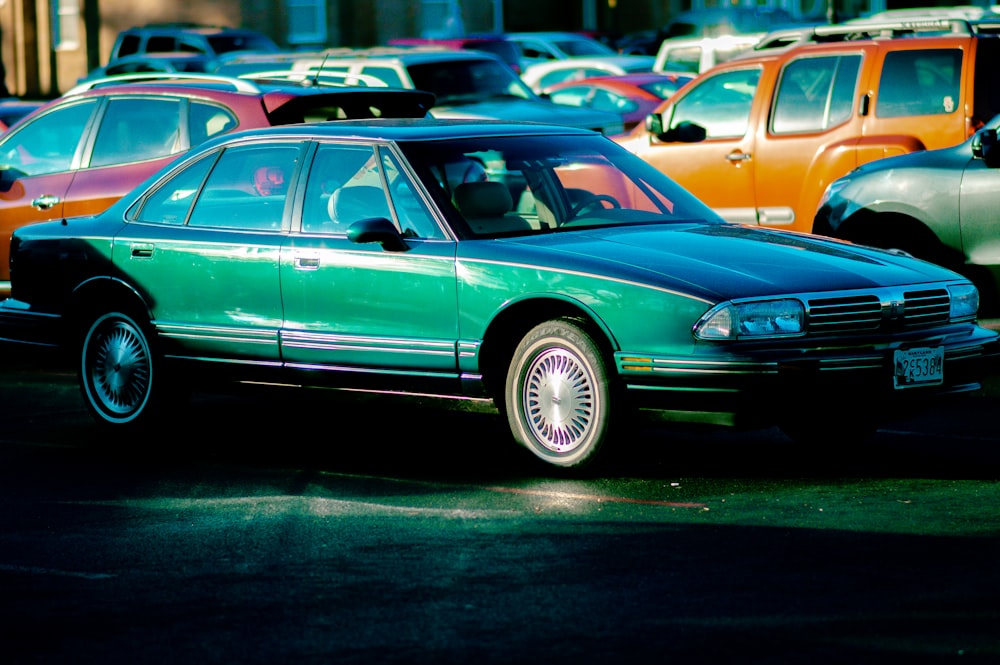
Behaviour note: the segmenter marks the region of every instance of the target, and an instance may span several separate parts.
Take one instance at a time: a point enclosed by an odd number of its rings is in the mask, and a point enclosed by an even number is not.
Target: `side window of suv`
[[[122,36],[117,52],[113,55],[116,57],[120,57],[133,54],[138,53],[140,44],[140,36],[132,34],[128,34]]]
[[[0,146],[0,162],[20,174],[31,176],[63,172],[73,168],[75,155],[86,128],[97,105],[96,100],[91,99],[79,103],[69,104],[50,112],[6,136]]]
[[[228,109],[212,104],[191,101],[190,110],[189,129],[190,143],[192,147],[214,136],[234,129],[238,123],[237,119]]]
[[[706,131],[706,138],[731,138],[744,136],[749,126],[749,118],[760,75],[760,68],[751,68],[728,71],[706,78],[675,105],[670,128],[675,129],[683,121],[703,127]]]
[[[898,117],[922,115],[949,114],[958,110],[963,55],[961,49],[892,50],[886,54],[881,74],[875,112],[878,117]]]
[[[373,76],[383,81],[388,87],[406,87],[402,78],[398,72],[393,67],[389,66],[365,65],[360,72],[364,75]],[[353,81],[351,84],[358,85],[357,81]]]
[[[662,68],[663,71],[674,72],[679,72],[699,73],[701,68],[702,47],[698,46],[691,46],[689,47],[680,47],[672,49],[668,52],[667,57]]]
[[[824,131],[847,120],[851,115],[861,60],[860,54],[843,56],[803,58],[790,62],[782,72],[771,121],[771,131],[776,134]]]
[[[150,53],[165,52],[172,52],[178,50],[177,41],[174,37],[166,35],[150,35],[147,40],[145,51]]]
[[[161,98],[122,98],[110,100],[95,141],[90,166],[96,167],[133,162],[162,157],[178,152],[182,149],[180,133],[181,103],[179,99]]]

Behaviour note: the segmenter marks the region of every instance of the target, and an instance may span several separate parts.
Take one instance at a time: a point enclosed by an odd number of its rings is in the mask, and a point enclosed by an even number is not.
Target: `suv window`
[[[177,50],[177,40],[171,36],[163,36],[151,35],[147,41],[145,51],[148,52],[172,52]]]
[[[110,100],[95,141],[91,163],[91,167],[97,167],[163,157],[180,151],[180,100],[167,98],[157,99],[131,99],[123,98]]]
[[[418,89],[435,93],[439,106],[462,101],[475,101],[481,99],[508,95],[528,99],[528,94],[520,79],[507,67],[495,60],[452,61],[410,65],[407,69],[413,84]]]
[[[140,44],[140,38],[136,35],[126,35],[122,37],[116,56],[120,57],[133,54],[138,53]]]
[[[748,129],[750,113],[760,74],[759,67],[725,72],[709,77],[675,106],[670,129],[676,128],[681,122],[689,122],[703,127],[706,131],[706,138],[742,137]]]
[[[840,56],[804,58],[793,61],[782,70],[772,120],[771,131],[776,134],[821,131],[846,121],[851,116],[861,61],[861,54]]]
[[[0,161],[13,170],[29,176],[57,173],[70,170],[77,152],[74,148],[79,144],[91,116],[97,104],[97,100],[89,100],[76,104],[70,104],[50,112],[16,130],[4,143],[4,150],[0,157]]]
[[[380,66],[364,65],[362,74],[373,76],[381,80],[389,87],[404,87],[404,82],[397,71],[393,67],[385,66]],[[351,85],[362,85],[364,84],[356,81],[351,81]]]
[[[995,66],[1000,60],[1000,40],[994,39],[980,39],[977,45],[977,56],[975,62],[975,70],[973,112],[974,121],[980,125],[988,122],[1000,112],[1000,67]]]
[[[880,86],[875,110],[878,117],[899,117],[920,115],[949,114],[958,110],[963,56],[961,49],[893,50],[886,54],[880,79]]]
[[[680,72],[699,73],[701,68],[702,46],[691,46],[671,49],[661,68],[663,71]]]

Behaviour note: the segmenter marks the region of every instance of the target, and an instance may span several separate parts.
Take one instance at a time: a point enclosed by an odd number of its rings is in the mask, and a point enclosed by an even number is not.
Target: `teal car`
[[[554,125],[429,119],[340,121],[252,130],[208,142],[170,165],[100,215],[29,225],[15,231],[11,246],[12,297],[0,304],[0,337],[65,349],[75,358],[83,397],[97,423],[128,433],[148,426],[177,406],[174,397],[205,377],[491,400],[508,420],[513,439],[555,468],[585,465],[638,422],[641,408],[664,412],[672,418],[727,424],[777,425],[801,438],[865,434],[896,409],[940,394],[974,391],[997,347],[997,334],[976,325],[978,290],[958,273],[911,257],[808,235],[727,223],[674,182],[599,133]]]

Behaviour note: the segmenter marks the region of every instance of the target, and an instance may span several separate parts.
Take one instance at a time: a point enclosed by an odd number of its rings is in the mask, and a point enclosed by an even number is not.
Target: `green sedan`
[[[976,325],[978,292],[968,280],[947,269],[906,256],[812,236],[727,223],[667,177],[596,132],[540,124],[422,119],[345,121],[248,131],[210,142],[172,164],[101,215],[32,225],[16,230],[12,242],[12,297],[0,304],[0,337],[62,348],[75,356],[83,396],[97,423],[127,433],[150,425],[177,406],[176,398],[206,377],[491,400],[508,419],[513,438],[549,465],[571,468],[590,463],[652,408],[674,419],[731,425],[776,426],[803,440],[862,436],[900,408],[946,393],[975,391],[997,349],[997,334]]]

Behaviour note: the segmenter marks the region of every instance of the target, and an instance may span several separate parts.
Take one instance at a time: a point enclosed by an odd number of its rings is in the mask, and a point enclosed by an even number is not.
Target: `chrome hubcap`
[[[557,453],[567,453],[579,446],[586,438],[594,421],[595,411],[594,385],[585,365],[576,357],[563,349],[550,349],[537,357],[528,370],[524,395],[524,410],[535,437],[545,448]]]
[[[116,414],[126,414],[141,406],[147,396],[150,384],[150,362],[149,351],[140,335],[130,326],[122,322],[116,322],[105,331],[98,340],[94,352],[91,374],[95,395],[105,409]]]

